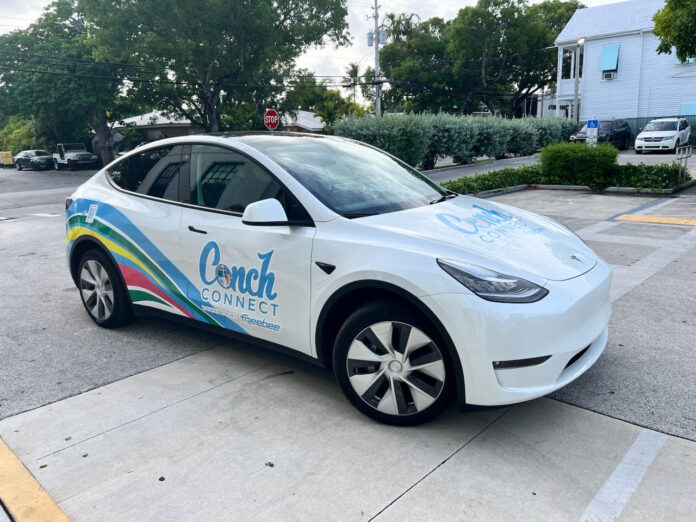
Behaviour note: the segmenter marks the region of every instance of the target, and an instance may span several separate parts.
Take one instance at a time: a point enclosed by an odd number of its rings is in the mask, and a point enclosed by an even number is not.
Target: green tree
[[[129,60],[155,68],[158,81],[174,81],[153,93],[154,101],[164,109],[187,117],[210,131],[219,131],[223,125],[222,110],[226,107],[236,107],[250,110],[249,100],[274,94],[280,97],[284,81],[291,73],[295,58],[310,46],[331,42],[339,45],[347,42],[346,0],[201,0],[194,2],[187,0],[119,0],[79,0],[89,15],[97,50],[96,56],[125,61]]]
[[[11,150],[13,154],[17,154],[21,150],[45,148],[45,143],[39,134],[35,121],[24,119],[14,116],[10,116],[3,127],[0,131],[0,150]]]
[[[666,0],[665,6],[654,15],[653,19],[655,23],[654,33],[659,37],[660,42],[657,48],[657,52],[669,54],[675,48],[677,57],[684,63],[689,58],[696,57],[696,2],[692,0]]]
[[[4,102],[12,113],[33,120],[39,131],[52,142],[89,139],[89,130],[93,129],[101,146],[97,152],[106,163],[112,160],[109,122],[122,117],[120,110],[124,107],[120,92],[123,87],[121,66],[109,63],[95,63],[91,56],[94,49],[88,37],[84,12],[79,9],[76,0],[55,0],[46,9],[39,19],[26,30],[15,31],[0,37],[0,83],[5,85],[7,98]]]

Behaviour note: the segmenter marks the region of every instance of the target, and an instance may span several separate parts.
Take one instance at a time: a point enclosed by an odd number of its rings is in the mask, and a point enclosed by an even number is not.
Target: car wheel
[[[16,169],[19,171],[21,171],[22,170],[21,163],[20,161],[16,161],[15,164]]]
[[[680,141],[678,138],[675,143],[674,152],[676,154],[678,149],[680,146]]]
[[[78,269],[78,285],[83,304],[87,312],[93,321],[100,326],[110,328],[121,326],[131,321],[133,316],[130,302],[125,287],[122,283],[116,268],[103,252],[94,249],[88,251],[81,257]]]
[[[69,160],[67,162],[68,170],[72,172],[74,169],[74,165],[73,161]]]
[[[636,149],[635,152],[637,155],[642,154],[642,150],[640,150]]]
[[[351,403],[360,411],[371,418],[384,423],[403,426],[420,424],[437,416],[449,404],[454,387],[454,380],[443,342],[431,324],[419,313],[397,302],[389,301],[377,301],[363,306],[350,315],[338,332],[334,349],[334,372],[343,392]]]

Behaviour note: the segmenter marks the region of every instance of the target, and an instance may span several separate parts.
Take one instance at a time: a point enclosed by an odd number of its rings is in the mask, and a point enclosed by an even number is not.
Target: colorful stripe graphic
[[[121,212],[112,206],[104,203],[85,199],[78,199],[73,202],[67,211],[66,232],[66,253],[69,254],[76,239],[85,236],[96,237],[110,252],[114,258],[128,288],[129,295],[133,303],[167,311],[178,315],[196,319],[210,324],[245,333],[244,329],[226,316],[205,311],[201,306],[205,304],[200,295],[199,291],[173,263]],[[96,216],[86,216],[91,205],[97,205]]]

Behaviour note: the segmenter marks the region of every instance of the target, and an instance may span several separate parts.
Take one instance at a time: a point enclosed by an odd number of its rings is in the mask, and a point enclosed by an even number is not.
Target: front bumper
[[[421,298],[439,318],[453,340],[463,368],[466,403],[478,405],[500,405],[520,402],[546,395],[570,383],[593,365],[605,348],[608,336],[608,326],[611,310],[609,294],[611,269],[604,261],[600,260],[594,268],[581,276],[565,281],[552,281],[547,285],[549,295],[537,303],[525,304],[491,303],[471,294],[441,294]],[[550,356],[538,364],[511,368],[494,368],[493,362],[516,361]]]
[[[674,149],[676,144],[676,140],[671,139],[667,141],[662,140],[658,142],[654,141],[647,141],[636,139],[634,146],[635,150],[669,150]]]

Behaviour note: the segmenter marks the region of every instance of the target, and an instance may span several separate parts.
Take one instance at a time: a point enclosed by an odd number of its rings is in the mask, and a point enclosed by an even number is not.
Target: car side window
[[[680,130],[686,130],[686,129],[688,126],[688,122],[686,120],[682,120],[680,123]]]
[[[265,199],[277,199],[284,207],[289,220],[308,220],[309,216],[301,205],[277,179],[247,156],[229,149],[215,146],[195,144],[191,146],[190,162],[189,195],[191,204],[209,208],[239,213],[243,213],[248,204]]]
[[[172,201],[178,201],[179,191],[179,180],[184,160],[182,156],[184,148],[180,145],[150,149],[126,158],[109,168],[108,174],[115,183],[124,190]]]

